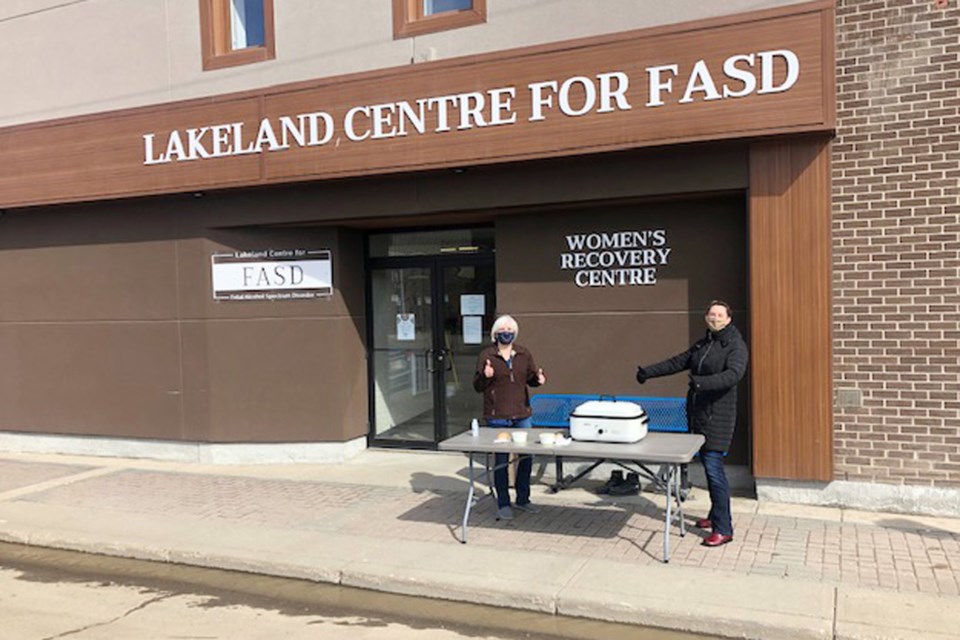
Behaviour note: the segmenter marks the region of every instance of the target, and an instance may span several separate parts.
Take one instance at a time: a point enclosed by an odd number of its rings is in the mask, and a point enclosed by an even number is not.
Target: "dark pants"
[[[714,532],[724,535],[733,536],[731,509],[731,501],[729,485],[725,472],[722,452],[701,450],[700,456],[705,472],[711,503],[711,507],[708,517],[712,524]]]
[[[497,497],[498,507],[505,507],[510,505],[508,469],[509,454],[496,453],[495,460],[494,483]],[[533,462],[532,456],[523,455],[519,457],[516,475],[516,503],[522,505],[530,502],[530,484]],[[530,428],[532,424],[531,417],[513,420],[487,419],[487,425],[493,427],[522,428]]]

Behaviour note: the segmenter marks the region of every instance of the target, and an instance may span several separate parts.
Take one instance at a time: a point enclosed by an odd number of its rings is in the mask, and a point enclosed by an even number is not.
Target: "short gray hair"
[[[505,314],[498,317],[494,322],[491,328],[490,333],[491,341],[496,343],[496,334],[507,324],[511,324],[516,327],[516,332],[515,339],[519,332],[519,325],[515,319],[511,316]]]

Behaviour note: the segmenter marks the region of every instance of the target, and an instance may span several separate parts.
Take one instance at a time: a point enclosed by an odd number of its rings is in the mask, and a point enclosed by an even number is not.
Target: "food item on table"
[[[501,432],[496,435],[495,442],[502,443],[511,441],[511,436],[509,432]]]

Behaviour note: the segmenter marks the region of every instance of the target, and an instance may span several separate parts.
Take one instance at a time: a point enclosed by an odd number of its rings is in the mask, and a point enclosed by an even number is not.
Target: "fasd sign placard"
[[[267,249],[262,250],[217,254],[212,255],[212,280],[213,296],[215,300],[248,301],[303,300],[331,296],[333,292],[331,251],[327,250],[286,249],[280,250]]]

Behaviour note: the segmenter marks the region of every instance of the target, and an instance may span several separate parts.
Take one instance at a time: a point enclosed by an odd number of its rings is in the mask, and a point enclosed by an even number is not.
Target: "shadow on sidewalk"
[[[661,561],[664,527],[664,510],[656,504],[642,496],[628,503],[605,499],[579,504],[554,504],[538,502],[539,513],[531,514],[515,510],[513,520],[496,520],[496,501],[480,486],[480,500],[471,510],[468,528],[468,540],[483,545],[502,545],[505,537],[511,549],[520,549],[576,552],[579,547],[596,547],[597,542],[611,549],[626,543],[654,561]],[[400,521],[443,525],[453,539],[460,540],[461,526],[467,491],[451,492],[434,491],[434,497],[397,516]],[[687,516],[687,535],[700,538],[702,532],[689,526],[692,516]],[[671,538],[681,539],[675,523],[671,528]]]
[[[960,533],[959,533],[914,520],[907,517],[891,517],[889,518],[883,518],[876,521],[877,525],[884,528],[914,533],[919,533],[931,538],[938,539],[956,539],[960,540]]]
[[[462,492],[466,493],[469,487],[469,481],[465,479],[461,479],[448,476],[443,476],[425,472],[414,472],[410,474],[409,482],[411,489],[414,493],[419,493],[428,492],[438,494],[445,494],[453,492]],[[465,469],[456,472],[459,475],[467,478],[467,470]]]

